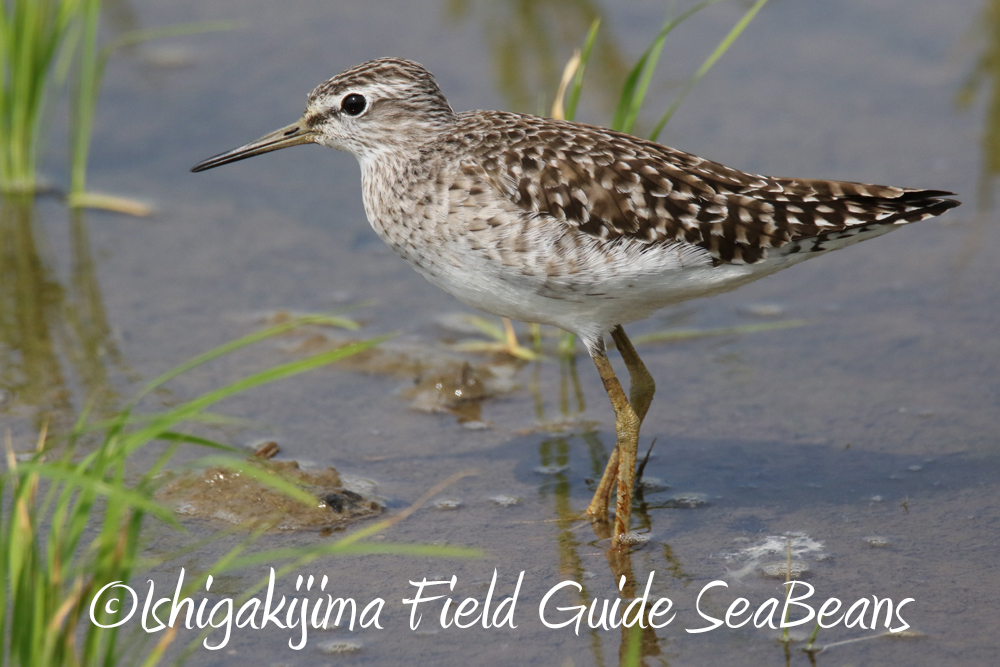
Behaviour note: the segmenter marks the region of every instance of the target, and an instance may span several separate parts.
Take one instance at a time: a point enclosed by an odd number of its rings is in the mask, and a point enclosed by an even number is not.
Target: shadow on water
[[[476,20],[480,22],[492,58],[497,87],[512,110],[544,114],[551,105],[551,96],[557,88],[567,56],[581,44],[594,19],[601,17],[605,25],[595,44],[588,71],[595,76],[599,90],[618,90],[629,68],[617,43],[612,37],[600,5],[590,0],[444,0],[444,10],[447,18],[455,23]],[[612,96],[601,96],[607,112],[613,111],[615,101]]]
[[[72,396],[76,386],[98,408],[116,399],[109,376],[109,365],[124,369],[123,360],[114,342],[102,299],[91,248],[85,214],[81,211],[70,211],[68,232],[71,264],[68,279],[64,282],[57,277],[56,261],[31,198],[7,197],[0,205],[0,388],[7,396],[0,409],[6,412],[16,405],[33,409],[36,428],[47,420],[63,426],[73,420]]]

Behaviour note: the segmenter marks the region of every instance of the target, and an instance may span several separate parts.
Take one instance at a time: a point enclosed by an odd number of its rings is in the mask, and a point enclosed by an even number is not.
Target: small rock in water
[[[646,533],[640,533],[630,532],[622,535],[618,538],[621,545],[636,545],[645,544],[649,542],[651,538],[650,534]]]
[[[870,546],[878,548],[883,548],[891,545],[892,541],[888,537],[877,535],[870,535],[861,539]]]
[[[378,515],[384,510],[378,501],[364,494],[344,487],[344,481],[334,468],[303,470],[296,461],[264,461],[262,457],[275,453],[276,447],[261,447],[262,456],[245,461],[242,468],[211,467],[199,472],[167,473],[168,479],[156,493],[157,499],[173,507],[177,513],[193,518],[211,519],[233,525],[251,527],[265,523],[278,530],[334,529],[360,519]],[[255,474],[270,473],[316,497],[315,503],[307,505],[254,479],[254,475],[244,472],[252,468],[257,469]]]
[[[523,500],[519,497],[501,494],[491,497],[490,500],[494,503],[501,506],[511,506],[519,504]]]
[[[275,440],[267,440],[254,443],[251,447],[254,457],[264,460],[269,460],[275,457],[280,451],[280,447]]]

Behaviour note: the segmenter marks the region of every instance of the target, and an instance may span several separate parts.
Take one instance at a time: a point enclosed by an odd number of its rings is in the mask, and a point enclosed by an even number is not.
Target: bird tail
[[[844,224],[838,229],[827,230],[817,229],[815,233],[795,238],[792,243],[782,249],[782,254],[829,251],[889,232],[898,226],[941,215],[949,209],[959,206],[961,202],[949,198],[953,193],[936,190],[918,190],[844,183],[856,187],[855,193],[833,200],[822,201],[826,206],[838,208]]]

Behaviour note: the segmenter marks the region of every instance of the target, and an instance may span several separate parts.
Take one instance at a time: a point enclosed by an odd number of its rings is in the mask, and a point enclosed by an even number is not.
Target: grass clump
[[[376,345],[383,338],[375,338],[269,368],[178,405],[160,414],[132,415],[139,398],[191,368],[306,323],[354,326],[349,320],[316,316],[294,320],[221,346],[178,367],[149,383],[115,418],[102,424],[103,438],[86,454],[80,443],[93,429],[84,413],[63,442],[52,443],[43,427],[34,455],[15,456],[8,431],[5,440],[7,470],[0,478],[0,567],[6,578],[0,589],[0,665],[15,667],[46,667],[129,664],[153,665],[158,663],[177,633],[168,629],[148,655],[126,657],[118,628],[103,628],[90,623],[90,616],[106,627],[121,619],[129,603],[91,610],[91,598],[107,584],[126,582],[145,564],[141,552],[140,533],[149,516],[182,531],[172,512],[153,499],[160,474],[181,445],[212,449],[213,455],[204,460],[246,472],[245,455],[232,447],[175,429],[179,423],[199,420],[214,403],[253,388],[338,361]],[[452,548],[380,543],[370,545],[359,540],[399,519],[395,517],[340,540],[246,555],[245,551],[264,530],[259,529],[188,584],[187,593],[202,585],[209,574],[275,561],[289,563],[283,571],[327,555],[376,552],[421,555],[469,556],[472,551]],[[135,480],[128,473],[129,458],[155,441],[165,444],[151,466]],[[307,504],[317,500],[278,476],[255,471],[256,479]]]
[[[32,194],[38,190],[37,167],[45,136],[46,122],[51,115],[46,106],[71,81],[70,182],[68,202],[71,207],[109,208],[137,214],[148,214],[147,210],[134,202],[120,198],[89,193],[85,189],[85,174],[97,97],[105,64],[113,51],[120,47],[156,38],[229,28],[232,24],[220,22],[189,24],[158,29],[126,32],[104,46],[99,43],[98,32],[102,0],[0,0],[0,194],[8,196],[21,193]]]
[[[76,32],[84,12],[84,3],[94,0],[1,0],[0,5],[0,192],[34,192],[36,185],[36,169],[43,118],[44,104],[51,80],[56,74],[56,61]]]

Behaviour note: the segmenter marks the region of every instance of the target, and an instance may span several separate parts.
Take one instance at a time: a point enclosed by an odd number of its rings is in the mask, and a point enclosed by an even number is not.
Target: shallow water
[[[381,629],[315,631],[302,651],[288,649],[289,630],[236,631],[226,650],[196,652],[191,664],[511,664],[610,665],[623,653],[621,632],[543,628],[536,610],[546,590],[574,578],[586,588],[580,597],[615,599],[617,575],[630,570],[640,589],[655,570],[651,598],[671,597],[678,619],[642,639],[646,664],[810,664],[800,641],[786,654],[775,630],[748,627],[687,634],[704,623],[694,609],[699,590],[716,579],[729,584],[704,596],[701,609],[720,618],[737,596],[757,605],[781,592],[781,581],[761,574],[757,565],[784,561],[787,554],[752,551],[789,533],[818,547],[796,554],[818,599],[915,598],[901,613],[920,637],[889,639],[860,628],[821,630],[818,646],[863,637],[814,656],[815,664],[994,664],[1000,471],[1000,269],[992,257],[1000,245],[997,214],[980,205],[989,78],[970,110],[956,107],[957,93],[986,47],[973,33],[992,2],[941,3],[930,0],[802,0],[771,3],[686,101],[661,138],[665,143],[747,170],[954,190],[966,204],[951,213],[816,260],[725,295],[682,305],[628,329],[633,336],[674,327],[712,328],[802,318],[804,326],[640,347],[660,390],[642,431],[641,449],[657,441],[645,474],[669,486],[650,488],[634,520],[651,539],[626,561],[608,557],[589,524],[577,518],[589,500],[588,482],[613,446],[613,416],[592,363],[578,356],[579,397],[568,369],[550,361],[518,370],[519,389],[484,401],[479,418],[492,427],[472,431],[447,411],[434,415],[409,409],[408,379],[333,367],[228,400],[220,409],[259,425],[213,432],[234,443],[277,440],[285,457],[373,480],[393,512],[458,470],[478,469],[439,496],[462,501],[453,511],[426,508],[385,534],[385,540],[474,546],[486,554],[471,562],[370,556],[323,562],[300,574],[329,575],[335,596],[386,600]],[[437,322],[462,307],[413,274],[367,228],[354,158],[313,147],[286,151],[194,176],[190,165],[296,119],[309,89],[346,66],[380,55],[405,55],[432,69],[455,108],[514,108],[530,111],[550,102],[556,73],[590,21],[587,6],[537,3],[532,17],[518,3],[454,2],[161,2],[142,0],[118,15],[147,27],[197,20],[239,19],[241,29],[146,46],[112,61],[98,117],[90,178],[93,188],[151,200],[160,211],[148,221],[90,212],[70,236],[65,211],[53,200],[40,201],[32,230],[51,267],[33,293],[75,304],[98,326],[53,335],[63,379],[47,398],[6,391],[1,414],[22,446],[31,439],[37,403],[80,406],[94,372],[106,373],[120,394],[187,358],[258,327],[261,314],[282,310],[321,312],[374,299],[352,315],[366,322],[362,335],[400,330],[398,342],[439,351],[449,334]],[[503,596],[524,570],[514,629],[439,629],[436,602],[428,603],[419,632],[408,630],[409,580],[458,578],[455,596],[483,599],[495,567]],[[658,81],[677,83],[695,69],[743,11],[724,2],[683,26],[669,41]],[[602,7],[613,41],[594,70],[609,78],[643,49],[662,19],[661,3],[638,2]],[[254,349],[186,376],[157,399],[173,403],[256,369],[292,358],[284,342]],[[580,119],[606,124],[609,110],[592,88],[581,106]],[[499,78],[514,44],[525,61],[521,77]],[[300,532],[268,539],[269,546],[330,539]],[[359,642],[351,654],[323,654],[320,643]],[[264,571],[227,578],[227,590],[238,593]],[[170,550],[173,536],[153,529],[151,550]],[[74,365],[69,349],[103,363]],[[179,565],[160,570],[157,581],[173,582]],[[51,165],[59,165],[59,141],[52,141]],[[507,506],[490,499],[501,494],[521,501]],[[708,501],[692,509],[678,495]],[[661,109],[671,90],[656,89]],[[559,605],[581,604],[566,594]]]

